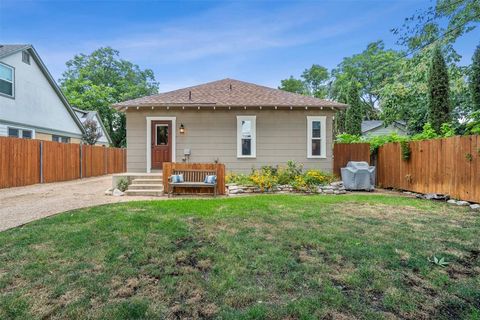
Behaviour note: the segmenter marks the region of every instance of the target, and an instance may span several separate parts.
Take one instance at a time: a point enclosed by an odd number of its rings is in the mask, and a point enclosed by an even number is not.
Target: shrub
[[[246,186],[253,185],[253,183],[249,175],[243,174],[237,174],[232,172],[226,175],[225,180],[226,183],[232,183]]]
[[[117,189],[118,189],[123,192],[125,192],[128,188],[128,184],[129,186],[128,180],[125,178],[121,178],[117,183]]]
[[[282,168],[278,169],[277,173],[278,179],[278,183],[282,185],[291,184],[293,183],[294,179],[298,176],[302,174],[303,169],[303,165],[296,162],[296,161],[288,160],[285,168]]]
[[[278,186],[278,177],[274,175],[270,172],[264,172],[261,170],[259,171],[254,171],[250,177],[254,185],[258,187],[262,192],[272,190],[277,184]]]
[[[303,177],[307,185],[312,186],[324,185],[329,184],[335,180],[335,178],[333,174],[328,173],[318,170],[307,170]]]
[[[413,135],[411,139],[415,141],[420,140],[425,140],[437,138],[439,137],[438,135],[432,126],[429,122],[428,122],[424,124],[422,132],[417,134]]]
[[[363,142],[361,136],[357,135],[354,135],[346,133],[343,133],[336,136],[336,142],[339,143],[356,143]]]
[[[307,189],[307,183],[302,175],[298,176],[297,175],[291,183],[291,185],[294,190],[301,191],[306,191]]]

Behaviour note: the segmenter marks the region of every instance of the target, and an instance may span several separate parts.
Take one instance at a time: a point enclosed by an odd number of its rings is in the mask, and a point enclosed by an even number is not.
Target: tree
[[[382,105],[380,94],[383,87],[392,82],[395,76],[399,71],[403,61],[399,52],[392,50],[385,50],[383,41],[378,41],[369,44],[363,52],[352,56],[343,58],[342,62],[332,71],[332,76],[333,80],[330,89],[330,97],[336,100],[343,94],[348,91],[353,78],[358,83],[362,109],[363,118],[369,120],[378,118],[378,108]]]
[[[476,49],[473,56],[472,61],[470,81],[470,88],[473,106],[473,111],[480,111],[480,44]]]
[[[301,94],[315,97],[320,98],[325,98],[327,94],[327,82],[329,78],[329,74],[328,69],[320,65],[314,64],[311,68],[305,69],[301,76],[302,79],[298,79],[291,76],[287,79],[281,80],[281,85],[277,88],[286,91]]]
[[[441,38],[445,45],[453,43],[461,36],[475,29],[476,23],[480,22],[480,1],[476,0],[437,0],[435,5],[429,7],[425,10],[420,11],[411,16],[406,18],[402,27],[390,30],[395,34],[399,36],[398,44],[407,46],[409,49],[414,50],[421,48]]]
[[[439,133],[441,129],[442,124],[450,122],[450,112],[449,89],[449,80],[447,66],[443,57],[440,46],[436,46],[433,51],[431,63],[428,78],[429,104],[429,121],[436,132]]]
[[[289,92],[300,94],[305,94],[305,89],[303,81],[299,79],[297,79],[292,76],[290,76],[290,78],[282,80],[281,79],[281,84],[278,88],[278,89],[283,90]]]
[[[82,140],[87,144],[91,145],[95,145],[97,141],[101,138],[103,134],[102,134],[101,130],[96,121],[92,120],[88,120],[83,123],[83,125],[85,129],[85,133]]]
[[[325,98],[327,94],[327,88],[326,83],[329,78],[329,74],[328,69],[324,67],[314,63],[310,69],[305,69],[301,76],[303,79],[303,83],[305,88],[308,93],[308,95],[319,98]]]
[[[361,124],[363,119],[362,114],[362,108],[360,99],[359,94],[358,85],[356,82],[352,81],[350,85],[347,98],[349,106],[346,111],[345,120],[345,132],[349,134],[356,135],[361,135]]]
[[[68,69],[63,73],[60,83],[63,91],[71,104],[85,110],[97,110],[112,140],[113,147],[125,146],[126,142],[125,115],[116,111],[110,106],[114,103],[158,93],[158,84],[155,80],[153,71],[149,69],[141,70],[139,66],[120,58],[118,51],[108,47],[98,49],[88,55],[82,54],[77,55],[66,63]]]

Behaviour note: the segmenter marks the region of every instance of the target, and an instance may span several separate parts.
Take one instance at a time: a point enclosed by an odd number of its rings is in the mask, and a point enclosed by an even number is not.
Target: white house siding
[[[30,59],[30,64],[22,63],[22,52],[16,53],[0,59],[1,62],[15,68],[15,97],[14,99],[0,95],[0,122],[3,122],[3,126],[8,125],[32,128],[47,133],[54,133],[72,137],[81,137],[82,131],[67,110],[65,106],[37,64],[32,55]],[[6,135],[5,131],[0,128],[0,135]]]
[[[305,165],[303,167],[332,171],[332,118],[335,111],[313,110],[250,110],[236,109],[228,110],[217,108],[217,110],[154,110],[144,111],[130,110],[126,111],[127,125],[127,168],[129,172],[145,172],[147,168],[147,156],[146,135],[147,117],[176,117],[176,128],[172,131],[176,136],[176,161],[181,162],[186,148],[191,149],[190,162],[212,162],[218,160],[226,165],[227,171],[242,172],[248,172],[253,168],[259,168],[264,165],[285,165],[288,160],[294,160]],[[237,158],[236,115],[256,115],[256,159]],[[326,159],[307,159],[307,116],[327,116]],[[182,135],[179,131],[180,124],[184,125],[186,133]]]

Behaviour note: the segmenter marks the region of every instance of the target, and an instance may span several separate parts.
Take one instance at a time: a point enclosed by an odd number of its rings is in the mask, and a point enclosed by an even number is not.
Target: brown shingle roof
[[[119,110],[123,110],[127,107],[179,106],[188,107],[206,106],[231,107],[265,106],[292,107],[305,107],[316,106],[323,107],[346,108],[347,105],[335,102],[288,92],[254,84],[237,80],[225,79],[185,88],[150,96],[135,99],[115,104],[114,107]]]

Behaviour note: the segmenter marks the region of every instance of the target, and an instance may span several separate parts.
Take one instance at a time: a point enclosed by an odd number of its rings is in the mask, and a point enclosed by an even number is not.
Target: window
[[[256,158],[256,116],[237,116],[237,157],[242,158]]]
[[[53,135],[52,137],[52,141],[57,142],[64,143],[68,143],[70,142],[70,138],[68,137],[61,136],[57,135]]]
[[[8,129],[8,136],[10,137],[14,137],[28,139],[32,139],[33,135],[33,131],[31,130],[22,129],[10,127]]]
[[[156,127],[156,144],[157,146],[168,145],[168,134],[169,128],[168,124],[157,124]]]
[[[0,63],[0,94],[7,95],[7,96],[14,97],[14,69],[11,67]]]
[[[30,64],[30,54],[28,52],[24,51],[22,53],[22,62],[27,63],[25,64]]]
[[[307,119],[307,158],[326,158],[326,116],[308,116]]]

